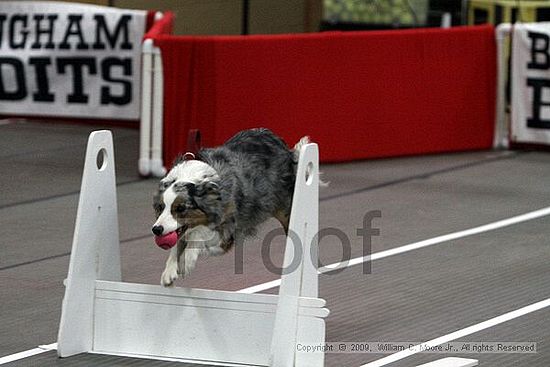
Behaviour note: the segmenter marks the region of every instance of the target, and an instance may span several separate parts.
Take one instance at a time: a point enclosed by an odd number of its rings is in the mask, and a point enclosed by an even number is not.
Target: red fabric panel
[[[193,37],[162,36],[156,40],[162,51],[165,74],[165,103],[164,155],[168,164],[179,153],[185,150],[188,128],[200,128],[205,145],[219,145],[239,130],[261,126],[269,128],[281,136],[291,146],[304,134],[320,144],[321,160],[325,162],[485,148],[491,147],[493,137],[496,66],[493,28],[488,26],[444,29],[425,29],[397,31],[330,33],[268,36]]]
[[[177,155],[185,152],[189,129],[200,129],[204,146],[212,145],[214,138],[214,131],[213,124],[216,120],[215,97],[215,85],[213,76],[214,60],[211,45],[204,44],[194,37],[178,37],[176,47],[171,46],[173,38],[161,38],[160,45],[163,49],[162,53],[164,72],[164,111],[163,154],[165,165],[170,165]],[[169,51],[164,52],[165,46]]]
[[[147,11],[146,19],[146,23],[145,32],[148,32],[153,25],[154,23],[154,18],[156,11],[150,10]]]
[[[154,22],[154,16],[156,12],[149,11],[147,15],[147,30],[143,38],[146,39],[151,38],[155,38],[163,34],[173,34],[173,28],[174,16],[173,12],[164,12],[162,18],[158,21]]]

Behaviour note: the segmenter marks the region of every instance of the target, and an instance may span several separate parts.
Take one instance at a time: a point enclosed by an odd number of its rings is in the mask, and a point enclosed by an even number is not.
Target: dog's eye
[[[165,206],[164,204],[154,204],[154,206],[153,206],[155,211],[158,212],[162,212],[164,210]]]
[[[177,205],[174,210],[175,210],[175,212],[180,214],[184,212],[185,212],[186,208],[184,205]]]

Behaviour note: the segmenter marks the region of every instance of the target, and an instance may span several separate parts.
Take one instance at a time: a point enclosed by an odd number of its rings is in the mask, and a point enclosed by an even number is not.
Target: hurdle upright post
[[[297,340],[307,340],[307,333],[321,324],[305,326],[299,324],[298,315],[300,297],[318,298],[318,274],[317,270],[318,256],[318,205],[319,199],[318,148],[317,144],[307,144],[300,150],[300,154],[288,233],[285,250],[279,295],[271,348],[270,367],[281,367],[306,365],[311,366],[323,366],[324,356],[320,354],[296,355],[296,348]],[[322,329],[313,334],[324,335],[324,323]],[[297,256],[301,257],[296,261]]]
[[[94,293],[97,280],[121,281],[118,223],[113,143],[111,131],[93,131],[88,141],[73,240],[68,274],[65,284],[66,288],[62,306],[62,312],[58,337],[58,355],[64,357],[92,350],[93,336]]]

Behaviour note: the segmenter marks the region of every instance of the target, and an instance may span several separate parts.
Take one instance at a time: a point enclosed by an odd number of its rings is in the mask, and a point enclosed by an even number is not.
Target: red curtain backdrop
[[[156,40],[162,51],[165,87],[164,138],[164,158],[168,166],[179,153],[185,152],[188,129],[200,128],[205,146],[219,145],[240,130],[255,127],[269,127],[291,146],[303,135],[309,135],[320,147],[321,161],[334,162],[381,157],[490,148],[493,140],[496,79],[494,28],[487,26],[445,29],[432,29],[280,35],[188,37],[160,35]]]

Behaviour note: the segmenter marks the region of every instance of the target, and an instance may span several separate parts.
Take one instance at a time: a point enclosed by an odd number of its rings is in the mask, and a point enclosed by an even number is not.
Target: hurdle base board
[[[262,367],[262,366],[246,364],[238,364],[223,362],[206,361],[200,360],[195,360],[183,358],[174,358],[162,356],[157,356],[136,354],[114,353],[103,353],[91,351],[89,354],[106,355],[125,358],[142,359],[157,361],[184,363],[198,365],[214,366],[231,367]]]
[[[418,367],[473,367],[478,365],[478,360],[472,359],[453,357],[449,357],[441,359],[424,364],[416,366]]]
[[[166,288],[159,286],[119,282],[96,281],[94,308],[94,332],[92,353],[161,358],[171,358],[199,363],[225,363],[241,365],[268,366],[272,334],[279,295],[252,294],[185,288]],[[324,319],[328,314],[324,300],[317,298],[299,297],[298,330],[297,340],[302,343],[313,344],[324,343],[325,329]],[[296,366],[323,365],[324,353],[298,353],[296,357]]]

